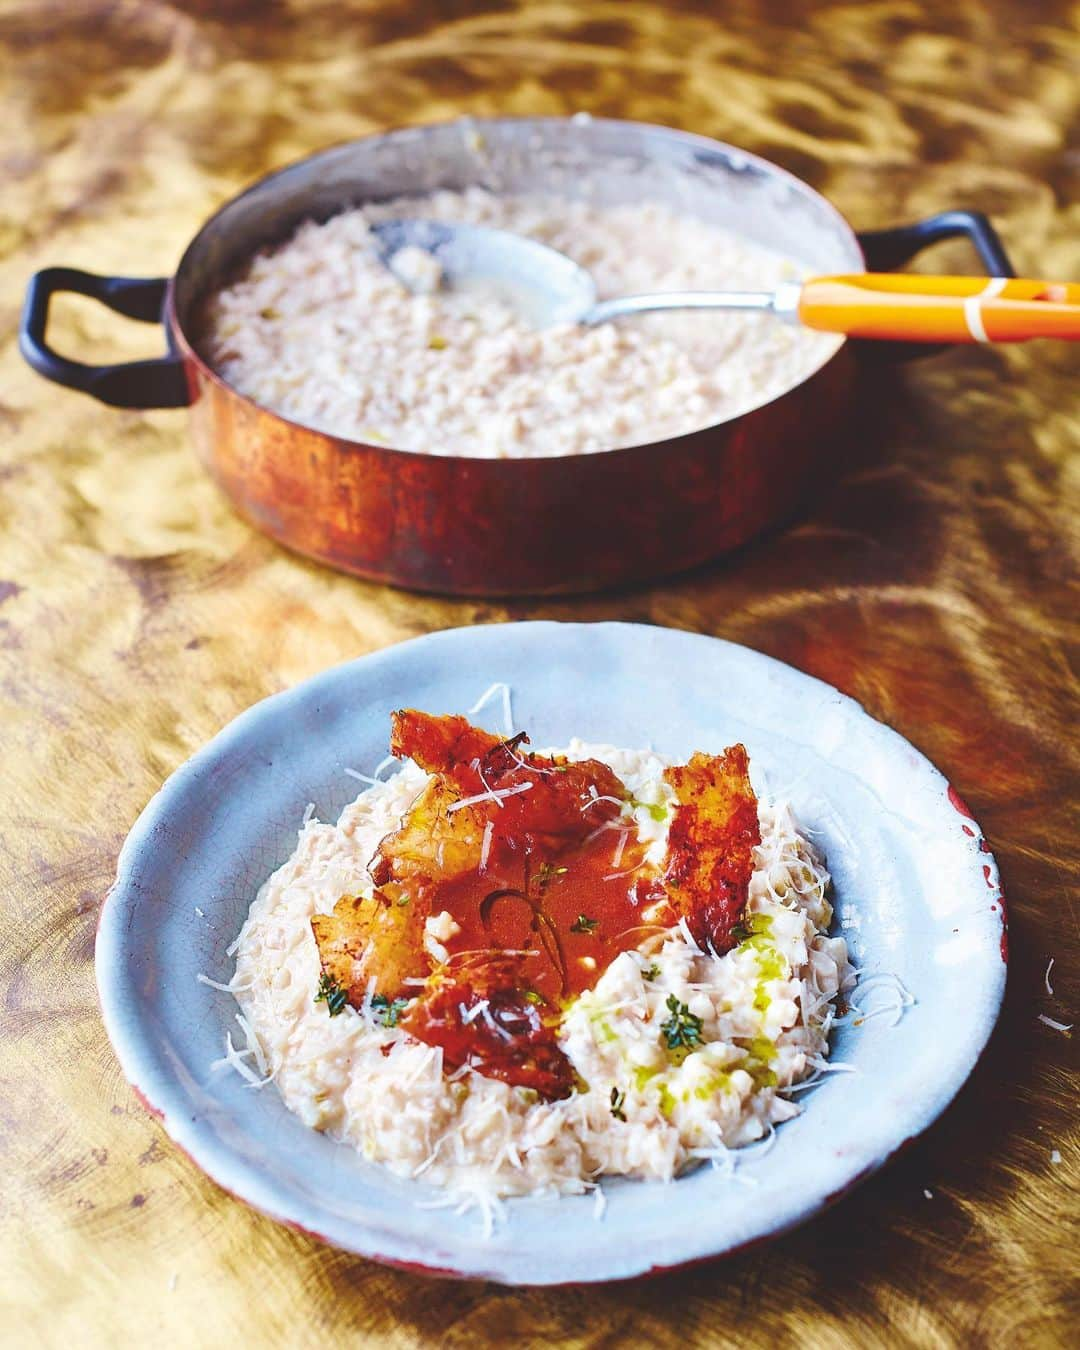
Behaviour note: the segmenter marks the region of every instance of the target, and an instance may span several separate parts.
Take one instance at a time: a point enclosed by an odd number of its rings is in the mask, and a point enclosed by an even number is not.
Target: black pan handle
[[[160,323],[168,282],[165,278],[103,277],[72,268],[57,267],[41,270],[30,279],[20,320],[19,343],[23,356],[36,371],[52,382],[87,393],[110,406],[135,409],[185,407],[191,400],[181,358],[176,355],[121,364],[94,366],[66,358],[47,345],[46,332],[50,300],[58,292],[75,292],[96,299],[115,312],[145,322]]]
[[[924,249],[945,239],[970,239],[987,273],[993,277],[1015,277],[1015,272],[994,225],[979,211],[943,211],[937,216],[928,216],[912,225],[899,225],[894,229],[866,229],[858,236],[870,271],[892,271],[910,261]]]
[[[1012,278],[1016,275],[999,236],[988,218],[982,213],[953,209],[910,225],[883,230],[861,232],[858,237],[870,271],[892,271],[909,261],[926,247],[949,238],[965,237],[970,240],[989,276]]]
[[[999,236],[988,218],[982,213],[963,210],[950,210],[909,225],[883,230],[861,232],[857,235],[870,271],[893,271],[912,259],[925,248],[949,238],[964,237],[970,240],[988,274],[994,277],[1015,277],[1015,272]],[[860,355],[874,361],[899,362],[935,354],[945,350],[945,344],[929,344],[880,341],[859,341]]]

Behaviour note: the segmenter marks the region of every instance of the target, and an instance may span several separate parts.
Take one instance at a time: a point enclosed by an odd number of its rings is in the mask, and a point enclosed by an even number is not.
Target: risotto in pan
[[[390,270],[378,259],[370,224],[395,217],[458,221],[506,229],[553,246],[592,272],[601,298],[633,292],[690,289],[769,289],[803,274],[802,266],[735,234],[655,202],[605,206],[547,196],[496,195],[476,187],[348,210],[323,223],[306,222],[285,243],[262,252],[206,308],[200,346],[207,359],[243,394],[291,419],[336,436],[413,451],[491,458],[573,455],[656,441],[725,420],[771,399],[809,375],[841,340],[749,313],[655,313],[589,328],[561,325],[537,331],[497,298],[440,290],[437,275],[423,276],[415,265]]]

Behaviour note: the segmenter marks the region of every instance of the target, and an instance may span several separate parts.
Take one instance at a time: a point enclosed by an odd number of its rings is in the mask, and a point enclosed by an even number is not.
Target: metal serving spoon
[[[494,228],[405,218],[372,226],[379,258],[412,290],[408,272],[394,264],[403,249],[421,249],[439,263],[442,287],[451,291],[482,292],[508,304],[536,329],[559,324],[595,325],[634,314],[671,310],[737,310],[763,312],[814,329],[865,338],[954,343],[1021,341],[1038,336],[1080,340],[1080,284],[1037,280],[888,273],[814,277],[785,283],[770,291],[680,291],[631,295],[599,302],[591,274],[563,254],[532,239]]]

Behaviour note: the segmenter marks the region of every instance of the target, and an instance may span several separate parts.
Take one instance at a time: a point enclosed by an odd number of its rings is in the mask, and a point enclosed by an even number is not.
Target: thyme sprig
[[[403,998],[397,998],[391,1001],[384,995],[376,994],[371,999],[372,1016],[376,1023],[382,1026],[392,1028],[397,1026],[401,1014],[410,1000]]]
[[[347,1002],[347,991],[331,976],[324,972],[320,975],[318,990],[314,1002],[324,1001],[327,1006],[329,1016],[334,1017],[342,1012]]]
[[[591,934],[597,928],[599,920],[587,916],[581,912],[570,928],[570,932],[577,934]]]
[[[664,1036],[669,1050],[683,1049],[688,1051],[702,1043],[703,1018],[690,1013],[687,1003],[681,1003],[674,994],[668,996],[665,1005],[672,1015],[661,1024],[661,1030]]]
[[[570,869],[566,866],[557,866],[544,860],[540,865],[537,871],[537,881],[540,888],[544,889],[556,877],[567,874]]]

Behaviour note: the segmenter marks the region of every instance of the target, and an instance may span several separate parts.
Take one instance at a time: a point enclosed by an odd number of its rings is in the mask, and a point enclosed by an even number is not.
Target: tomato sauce
[[[447,910],[462,930],[444,945],[451,954],[494,949],[518,954],[516,982],[556,1004],[594,986],[616,955],[639,944],[649,932],[660,928],[653,905],[664,898],[653,867],[647,864],[634,822],[622,819],[592,833],[582,844],[551,856],[505,853],[492,843],[492,859],[485,868],[436,887],[432,900],[433,911]]]
[[[718,756],[695,754],[687,764],[664,771],[676,798],[662,871],[646,860],[626,786],[606,763],[527,753],[524,734],[503,741],[456,716],[438,717],[408,709],[392,715],[391,749],[434,775],[396,832],[384,839],[370,869],[377,895],[367,902],[344,897],[331,916],[312,921],[324,972],[343,985],[355,1007],[373,974],[396,998],[426,970],[423,992],[411,998],[399,1025],[418,1039],[443,1048],[447,1065],[463,1065],[554,1099],[572,1091],[573,1071],[556,1038],[562,1007],[596,984],[616,956],[682,920],[698,943],[721,953],[729,948],[745,905],[759,831],[745,748],[737,744]],[[446,957],[429,946],[427,920],[446,912],[454,920],[452,936],[441,939]]]

